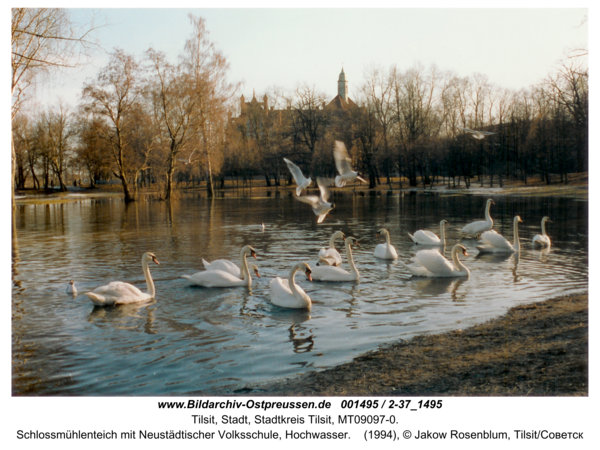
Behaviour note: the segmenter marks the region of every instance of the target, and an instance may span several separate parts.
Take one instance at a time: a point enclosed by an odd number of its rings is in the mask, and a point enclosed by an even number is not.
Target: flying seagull
[[[300,196],[303,190],[309,187],[313,180],[310,178],[307,179],[303,174],[300,168],[292,162],[286,158],[283,158],[287,165],[297,185],[296,192],[297,196]]]
[[[299,196],[295,197],[300,201],[301,201],[310,205],[317,216],[318,216],[317,223],[322,223],[326,216],[335,206],[333,203],[329,203],[328,200],[329,194],[328,183],[326,179],[319,177],[316,179],[320,190],[320,196],[313,195]]]
[[[346,149],[345,144],[341,141],[335,140],[334,151],[333,149],[336,166],[340,175],[336,176],[335,181],[335,185],[338,187],[343,187],[347,183],[357,179],[362,182],[367,182],[366,180],[359,176],[357,172],[352,171],[351,163],[351,159]]]
[[[481,139],[485,138],[485,136],[489,135],[498,134],[495,132],[479,131],[466,128],[456,127],[459,129],[472,134],[475,139]]]
[[[188,163],[189,165],[192,161],[191,160],[192,156],[195,151],[195,149],[194,149],[187,160],[183,159],[178,159],[178,161],[180,161],[187,165]]]

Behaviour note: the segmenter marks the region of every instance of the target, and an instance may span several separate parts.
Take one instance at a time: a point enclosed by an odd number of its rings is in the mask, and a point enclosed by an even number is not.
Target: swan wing
[[[449,275],[456,271],[454,265],[450,262],[436,250],[421,250],[417,252],[415,259],[418,263],[434,276],[444,276]]]
[[[413,240],[415,243],[424,244],[437,244],[441,242],[439,237],[434,233],[430,231],[426,230],[419,230],[415,232]]]
[[[339,267],[331,266],[318,266],[312,268],[311,277],[312,275],[313,280],[322,281],[347,281],[352,274],[344,270]]]
[[[328,265],[333,265],[337,264],[338,265],[342,263],[342,258],[340,254],[336,249],[330,248],[322,248],[319,252],[319,258],[324,260]]]
[[[336,167],[341,176],[352,171],[351,159],[346,148],[344,142],[335,140],[334,149],[334,156]]]
[[[149,294],[143,292],[136,287],[128,283],[116,281],[97,288],[92,292],[84,293],[95,305],[99,305],[103,306],[119,304],[134,303],[140,302],[152,298]]]
[[[245,284],[245,281],[227,272],[220,270],[212,270],[208,271],[200,272],[192,275],[183,275],[182,277],[187,279],[194,284],[205,287],[222,287],[241,286]]]
[[[550,238],[546,235],[535,235],[532,241],[532,245],[535,245],[536,242],[538,242],[542,245],[546,245],[549,246],[550,244]]]
[[[477,247],[478,249],[483,251],[495,249],[496,250],[513,250],[513,247],[508,240],[494,230],[490,230],[483,233]]]
[[[207,271],[219,270],[227,272],[239,278],[241,275],[241,271],[237,265],[231,261],[222,259],[216,260],[211,263],[206,262],[203,258],[203,265]]]
[[[461,231],[466,234],[473,235],[481,234],[486,231],[491,230],[493,223],[488,221],[477,221],[469,224],[463,227]]]
[[[374,256],[381,259],[397,259],[398,257],[397,253],[394,247],[391,245],[388,246],[386,242],[386,244],[378,244],[375,249]]]

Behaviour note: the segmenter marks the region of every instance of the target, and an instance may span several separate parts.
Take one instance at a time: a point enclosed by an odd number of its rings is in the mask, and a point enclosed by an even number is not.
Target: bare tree
[[[14,119],[24,100],[26,91],[40,76],[56,69],[74,67],[87,61],[87,57],[98,47],[93,35],[96,29],[95,14],[91,16],[88,22],[83,25],[79,25],[72,20],[68,10],[57,8],[12,8],[11,13],[11,66],[12,70],[11,89],[12,102],[11,113]],[[13,207],[14,205],[14,185],[15,155],[14,148],[11,144],[12,149],[13,193]]]
[[[139,64],[132,56],[117,48],[111,55],[108,65],[102,69],[94,81],[85,84],[82,96],[84,110],[104,119],[109,126],[105,129],[99,129],[107,132],[102,136],[110,146],[113,165],[113,174],[120,180],[122,184],[126,202],[135,201],[137,194],[137,180],[140,172],[148,167],[148,159],[152,149],[152,145],[145,145],[141,148],[132,147],[131,134],[142,111],[142,99],[140,94],[141,76]]]
[[[197,96],[189,87],[193,82],[188,75],[180,72],[177,67],[169,64],[164,53],[149,48],[146,54],[153,76],[147,91],[157,125],[160,130],[159,139],[165,142],[168,149],[165,164],[165,186],[164,199],[171,200],[173,185],[173,175],[177,162],[177,157],[182,150],[188,147],[196,136],[198,125],[198,103],[201,97]]]
[[[323,110],[326,99],[325,94],[316,91],[315,86],[311,87],[306,84],[302,84],[297,86],[293,94],[288,100],[292,110],[291,121],[291,133],[302,143],[307,147],[310,153],[314,155],[318,141],[322,139],[326,127],[328,122],[328,117]]]
[[[186,41],[184,53],[181,57],[182,70],[189,76],[191,95],[195,97],[196,108],[195,112],[198,125],[198,144],[206,159],[207,179],[207,189],[209,197],[214,195],[213,172],[214,153],[223,146],[225,129],[229,103],[238,86],[228,82],[227,75],[229,64],[224,56],[209,39],[209,33],[206,28],[205,19],[189,14],[189,18],[193,28],[192,36]]]

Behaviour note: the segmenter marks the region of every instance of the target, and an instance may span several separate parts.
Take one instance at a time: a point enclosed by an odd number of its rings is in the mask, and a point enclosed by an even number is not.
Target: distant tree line
[[[68,183],[85,183],[93,187],[103,180],[119,180],[127,202],[136,199],[139,188],[154,185],[168,201],[177,189],[204,184],[210,196],[229,179],[242,188],[261,176],[269,187],[292,181],[282,157],[288,157],[310,175],[334,176],[335,168],[332,152],[334,140],[344,141],[354,160],[354,164],[368,180],[370,188],[399,181],[401,187],[444,182],[453,185],[463,182],[467,187],[473,182],[503,185],[509,178],[525,181],[533,174],[546,182],[567,182],[569,173],[588,171],[588,67],[584,56],[565,59],[548,77],[530,88],[514,91],[495,86],[481,73],[466,77],[417,64],[403,71],[397,68],[369,67],[352,103],[343,108],[328,107],[331,98],[308,84],[300,84],[290,91],[274,87],[264,94],[263,101],[240,102],[236,94],[238,86],[227,80],[229,65],[222,53],[211,43],[204,19],[189,15],[194,30],[176,64],[169,62],[165,54],[152,48],[139,58],[115,48],[107,65],[83,86],[80,103],[72,110],[62,102],[35,113],[23,110],[13,112],[14,182],[16,189],[57,187],[65,191]],[[484,130],[495,133],[478,140],[460,129]]]

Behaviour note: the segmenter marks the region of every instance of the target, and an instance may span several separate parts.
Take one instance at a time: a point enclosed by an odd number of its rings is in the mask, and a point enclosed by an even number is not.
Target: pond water
[[[588,202],[571,199],[495,196],[491,212],[496,230],[512,240],[512,219],[518,213],[525,222],[520,225],[521,255],[478,255],[475,240],[461,239],[459,231],[467,222],[483,219],[486,197],[463,195],[335,192],[336,207],[319,226],[311,209],[286,192],[254,197],[250,191],[212,200],[192,194],[172,203],[140,201],[127,207],[119,198],[81,199],[62,203],[17,205],[13,238],[12,355],[14,395],[224,395],[302,372],[334,366],[387,343],[421,334],[460,329],[501,315],[512,306],[588,289]],[[361,240],[361,246],[353,251],[361,281],[338,283],[309,282],[301,272],[295,279],[314,301],[311,312],[284,309],[270,304],[269,281],[276,276],[286,277],[291,266],[300,260],[315,264],[318,252],[337,229]],[[454,243],[463,242],[470,255],[462,260],[472,271],[469,279],[413,279],[405,266],[417,249],[406,233],[425,228],[439,234],[439,220],[448,220],[446,257]],[[180,276],[203,270],[201,260],[227,258],[239,263],[240,248],[248,243],[256,249],[261,279],[253,278],[252,288],[209,289],[193,286]],[[95,308],[83,293],[114,280],[128,281],[145,290],[140,255],[153,250],[161,264],[150,267],[156,287],[156,299],[146,304]],[[401,260],[390,263],[374,258],[375,234],[381,226],[388,229]],[[553,243],[549,252],[531,248],[531,238],[540,232],[540,220],[546,214],[554,221],[546,226]],[[73,298],[65,292],[69,280],[75,280],[79,295]],[[345,259],[341,241],[337,246]]]

